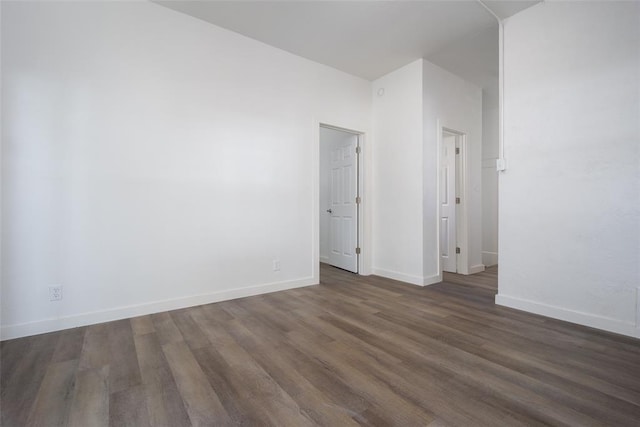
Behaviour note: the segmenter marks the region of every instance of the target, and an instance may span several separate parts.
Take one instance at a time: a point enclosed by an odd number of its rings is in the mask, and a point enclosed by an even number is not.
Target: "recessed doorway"
[[[359,174],[360,134],[324,125],[321,125],[319,143],[320,154],[319,159],[319,253],[321,262],[355,273],[359,273],[359,213],[360,205],[359,182]]]
[[[465,257],[466,251],[464,234],[466,230],[464,226],[465,222],[464,199],[464,179],[465,137],[464,133],[442,127],[439,164],[440,162],[439,213],[439,243],[441,264],[441,271],[456,273],[467,273]]]

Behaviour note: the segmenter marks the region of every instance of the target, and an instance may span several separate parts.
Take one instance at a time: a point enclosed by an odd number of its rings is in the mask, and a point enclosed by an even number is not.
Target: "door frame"
[[[469,264],[469,239],[468,235],[469,225],[468,202],[468,191],[469,185],[468,181],[469,173],[467,133],[448,126],[443,126],[439,119],[436,127],[438,132],[437,139],[438,148],[437,165],[437,213],[436,224],[437,262],[439,275],[442,276],[443,272],[443,265],[441,255],[440,239],[441,197],[440,193],[441,179],[440,173],[443,136],[445,132],[456,136],[456,147],[460,147],[460,153],[456,160],[455,185],[459,187],[459,193],[461,202],[456,209],[456,246],[460,248],[460,253],[456,257],[456,269],[458,274],[470,275]]]
[[[358,184],[358,195],[362,198],[357,210],[357,244],[362,249],[358,257],[357,270],[359,275],[371,275],[371,221],[371,201],[370,186],[366,184],[370,181],[370,170],[371,156],[366,132],[353,127],[333,124],[329,121],[313,120],[312,176],[312,275],[315,283],[319,283],[320,251],[319,238],[320,232],[319,228],[320,220],[319,216],[320,194],[320,128],[323,127],[357,135],[360,152],[358,158],[357,176]]]

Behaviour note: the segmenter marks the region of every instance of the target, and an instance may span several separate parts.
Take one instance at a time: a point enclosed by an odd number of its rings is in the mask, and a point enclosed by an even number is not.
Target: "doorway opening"
[[[319,261],[357,274],[360,270],[360,206],[361,202],[360,189],[360,149],[362,134],[326,125],[320,124],[319,149]]]
[[[465,201],[466,135],[459,131],[442,127],[440,142],[439,171],[439,224],[438,228],[439,238],[440,272],[446,272],[468,274],[467,252],[468,248],[466,234],[467,234]]]

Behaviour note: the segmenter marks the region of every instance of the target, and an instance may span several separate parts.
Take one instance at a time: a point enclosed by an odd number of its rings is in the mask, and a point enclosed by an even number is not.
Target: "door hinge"
[[[361,152],[361,148],[362,147],[358,146],[356,148],[356,154],[360,154]]]
[[[459,247],[456,247],[456,254],[460,254],[460,252],[461,252]]]
[[[361,202],[361,197],[359,196],[357,196],[355,200],[356,205],[357,204],[360,204]]]
[[[355,247],[355,252],[358,256],[361,252],[361,248],[359,247],[358,247],[356,249]]]
[[[456,197],[455,202],[457,203],[455,204],[460,204],[461,202],[461,201],[460,197]]]
[[[458,155],[460,154],[460,149],[461,148],[457,147],[455,149],[455,154]]]

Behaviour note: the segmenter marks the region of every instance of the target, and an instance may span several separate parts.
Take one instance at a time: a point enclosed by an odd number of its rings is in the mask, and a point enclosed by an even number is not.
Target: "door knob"
[[[332,209],[328,209],[325,211],[331,214],[332,213]]]

